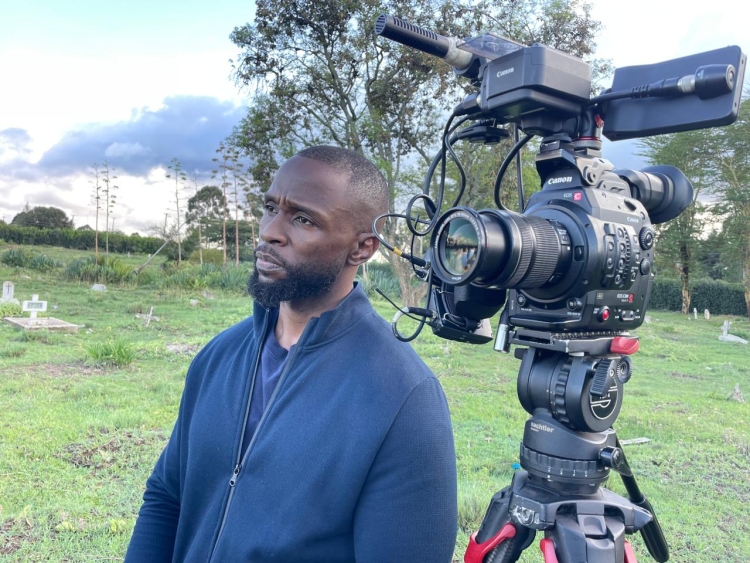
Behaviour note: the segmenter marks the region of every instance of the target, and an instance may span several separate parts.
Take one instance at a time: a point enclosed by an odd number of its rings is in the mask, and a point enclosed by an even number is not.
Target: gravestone
[[[698,319],[698,315],[697,308],[694,308],[693,311],[694,315],[694,319],[696,320]]]
[[[137,318],[145,320],[144,327],[148,327],[151,321],[153,320],[158,322],[160,317],[153,315],[153,306],[151,306],[147,314],[141,314],[139,313],[134,316]]]
[[[50,317],[42,318],[38,318],[37,313],[47,311],[47,302],[38,300],[38,294],[33,294],[31,301],[23,301],[22,306],[22,311],[31,313],[29,317],[5,317],[4,320],[15,327],[28,331],[41,330],[73,332],[78,333],[78,325]]]
[[[37,318],[37,312],[46,312],[47,308],[47,301],[40,301],[37,294],[33,294],[31,301],[23,301],[22,306],[22,311],[30,313],[30,320],[35,321]],[[36,324],[33,322],[29,322],[32,324]]]
[[[710,320],[710,313],[708,309],[704,309],[704,319],[706,320]]]
[[[14,297],[14,285],[11,281],[7,281],[3,283],[2,290],[2,297],[0,297],[0,303],[7,303],[20,304],[19,300]]]
[[[744,344],[748,344],[748,341],[738,336],[729,334],[729,330],[731,323],[727,320],[725,320],[722,327],[722,335],[718,336],[720,341],[728,342],[732,342]]]
[[[105,285],[103,284],[93,284],[90,290],[102,292],[106,292],[107,290]]]

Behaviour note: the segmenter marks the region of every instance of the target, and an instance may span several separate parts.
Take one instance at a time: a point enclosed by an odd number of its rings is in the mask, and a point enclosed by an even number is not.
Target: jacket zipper
[[[263,333],[261,341],[258,346],[253,371],[251,377],[251,382],[244,416],[241,431],[236,463],[229,481],[230,488],[227,500],[225,501],[224,510],[221,523],[218,531],[214,539],[208,560],[209,563],[213,558],[214,552],[225,523],[229,504],[230,503],[234,492],[233,488],[240,470],[242,450],[244,439],[245,428],[248,420],[257,373],[260,360],[262,345],[268,331],[269,318],[267,313],[264,323]]]
[[[253,434],[244,455],[242,455],[242,449],[244,438],[244,430],[247,423],[255,380],[260,359],[262,342],[257,354],[250,394],[242,428],[242,436],[238,453],[238,460],[229,479],[229,494],[225,505],[221,523],[209,557],[209,563],[213,560],[213,556],[225,526],[230,506],[234,492],[234,488],[240,472],[254,444],[264,422],[292,365],[294,360],[300,349],[300,345],[315,319],[311,319],[300,338],[292,355],[288,357],[283,370]],[[268,327],[268,318],[267,316],[264,331],[264,340]]]

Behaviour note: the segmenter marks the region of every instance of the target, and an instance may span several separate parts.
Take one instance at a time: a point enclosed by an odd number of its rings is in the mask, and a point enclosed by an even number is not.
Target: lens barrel
[[[555,282],[565,273],[570,262],[570,244],[567,232],[559,223],[531,215],[524,215],[502,210],[486,210],[476,211],[470,208],[458,207],[447,211],[437,222],[431,241],[433,251],[435,272],[442,280],[453,285],[473,284],[482,287],[492,287],[510,289],[526,289],[537,288]]]

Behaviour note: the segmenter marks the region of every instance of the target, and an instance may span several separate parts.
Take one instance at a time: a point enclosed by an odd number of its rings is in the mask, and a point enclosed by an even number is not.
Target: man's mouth
[[[256,252],[256,259],[255,266],[260,270],[269,272],[283,269],[281,262],[269,254],[262,252]]]

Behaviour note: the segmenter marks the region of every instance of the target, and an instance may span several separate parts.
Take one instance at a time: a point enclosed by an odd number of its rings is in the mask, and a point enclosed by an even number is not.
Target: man
[[[149,480],[125,561],[234,562],[360,562],[449,563],[457,532],[455,454],[447,405],[438,381],[408,345],[395,340],[386,322],[374,311],[361,288],[353,283],[357,268],[375,254],[379,243],[370,230],[373,219],[388,208],[388,188],[377,167],[355,152],[322,145],[303,150],[280,167],[266,196],[254,271],[248,287],[255,300],[253,316],[218,335],[195,358],[189,370],[176,426]]]

